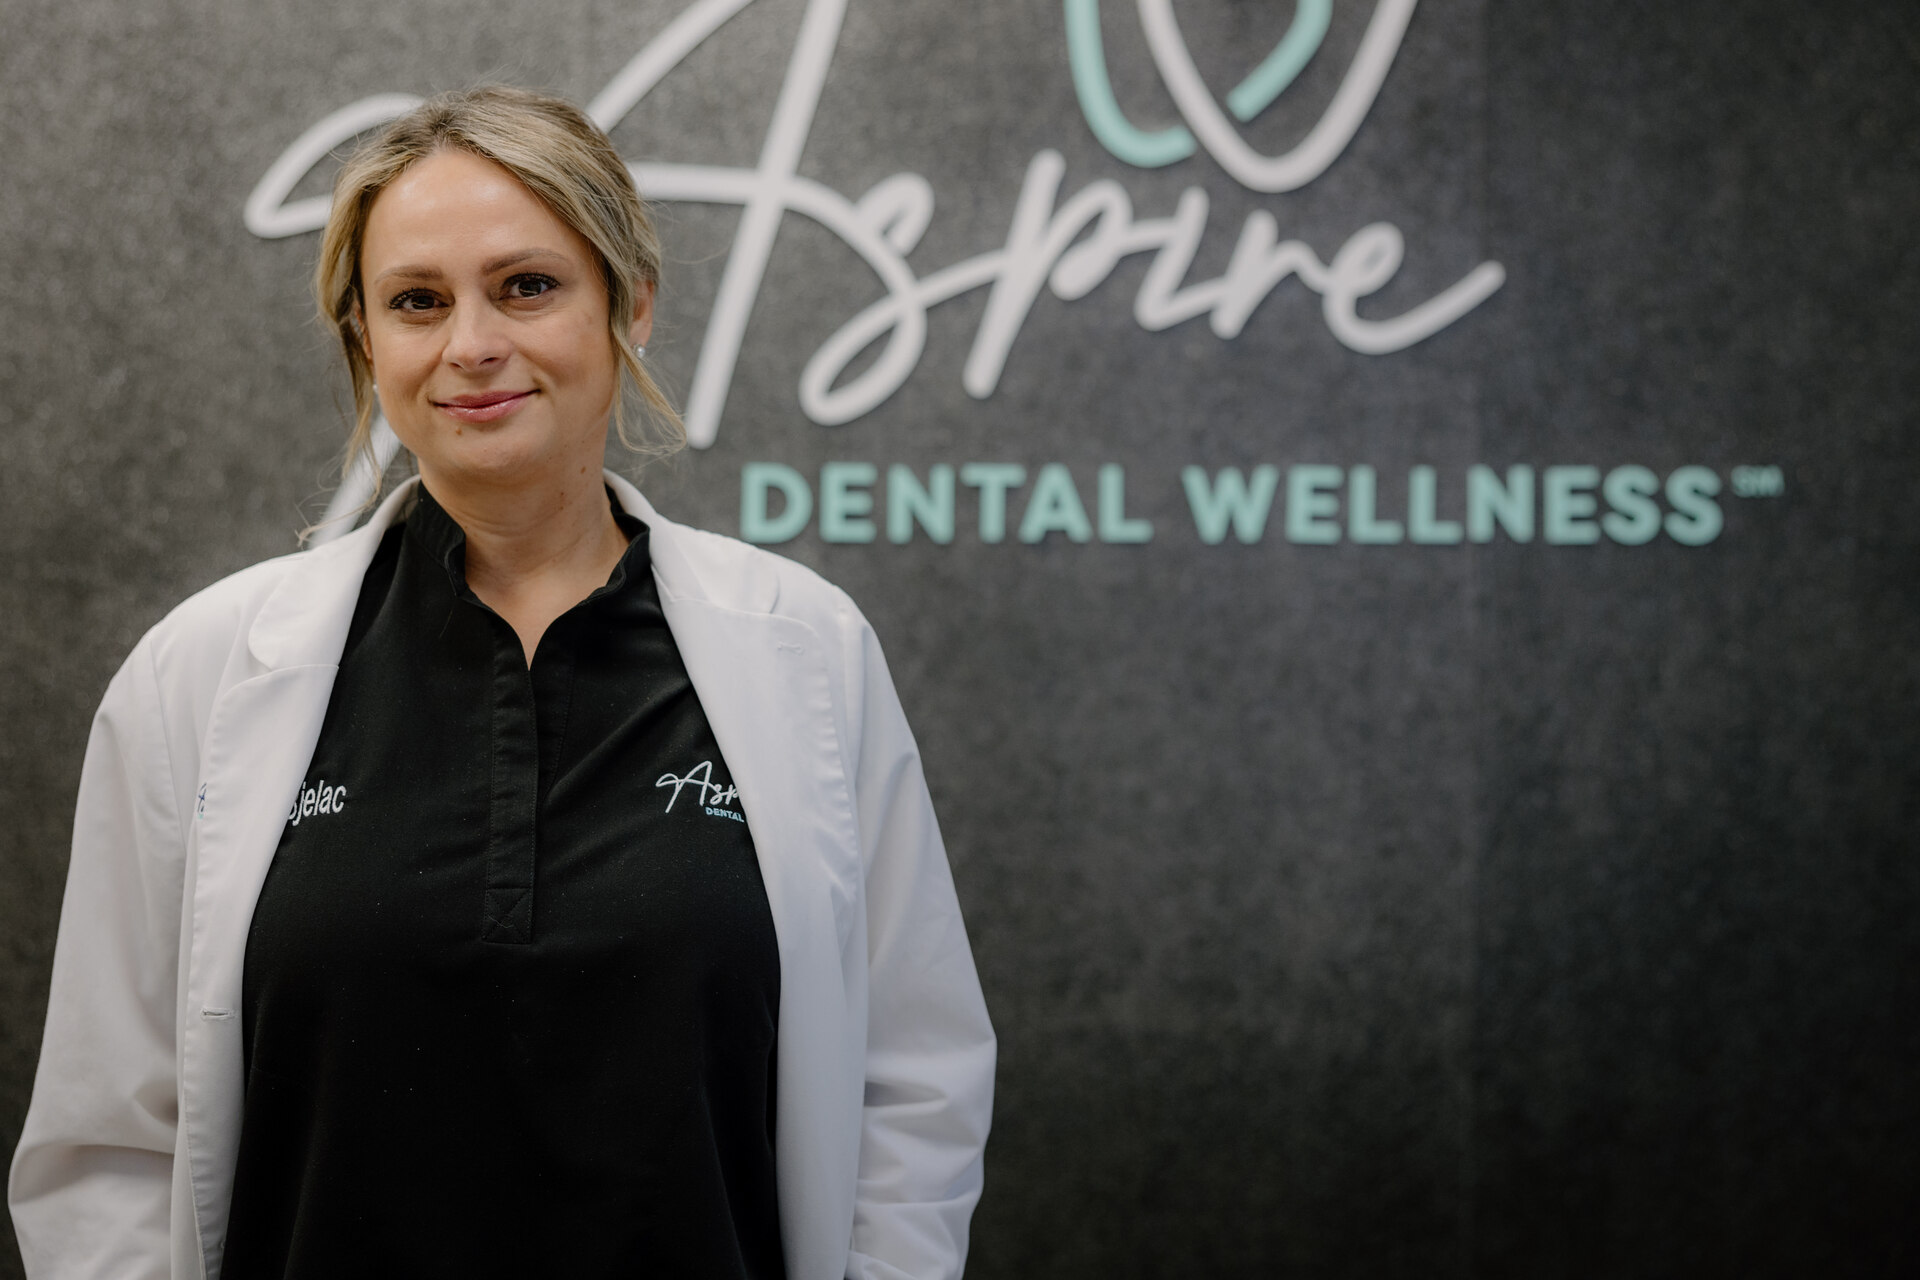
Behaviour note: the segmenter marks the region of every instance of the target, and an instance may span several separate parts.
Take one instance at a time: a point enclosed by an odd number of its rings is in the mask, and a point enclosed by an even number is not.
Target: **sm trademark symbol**
[[[1744,498],[1780,496],[1784,491],[1784,480],[1781,468],[1775,465],[1760,466],[1736,466],[1730,474],[1733,495]]]

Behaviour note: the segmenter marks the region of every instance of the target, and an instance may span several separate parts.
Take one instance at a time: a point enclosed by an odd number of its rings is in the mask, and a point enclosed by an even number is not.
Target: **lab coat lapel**
[[[864,946],[850,935],[857,899],[858,848],[819,641],[811,629],[793,619],[743,613],[662,592],[666,617],[746,814],[775,926],[781,970],[776,1073],[775,1162],[787,1272],[797,1280],[836,1278],[844,1261],[853,1205],[842,1189],[852,1187],[858,1159],[859,1072],[851,1047],[864,1042],[865,1028],[851,1024],[842,949]]]
[[[824,643],[811,626],[771,611],[778,584],[754,577],[757,566],[742,564],[737,572],[705,570],[694,540],[709,538],[661,519],[630,485],[612,476],[609,481],[626,509],[649,523],[652,561],[667,621],[746,814],[775,926],[781,965],[775,1156],[787,1274],[798,1280],[836,1278],[842,1273],[853,1208],[850,1193],[857,1166],[862,1073],[857,1058],[866,1033],[851,1011],[865,1006],[848,988],[848,950],[864,952],[864,935],[855,928],[861,906],[859,845]],[[850,971],[864,975],[864,954]]]
[[[218,704],[208,726],[190,864],[191,933],[181,1020],[182,1030],[180,1100],[201,1242],[211,1272],[223,1248],[244,1094],[241,1001],[243,956],[253,908],[321,727],[337,667],[313,665],[266,673],[233,688]]]
[[[819,641],[810,628],[792,619],[734,612],[704,601],[662,596],[668,624],[740,796],[777,921],[813,923],[815,909],[825,905],[842,928],[852,905],[857,847],[824,664],[816,652]],[[823,883],[834,891],[823,896]]]
[[[224,1245],[243,1106],[242,967],[252,913],[292,803],[301,785],[323,723],[360,584],[382,534],[407,496],[403,485],[362,529],[326,546],[301,554],[257,614],[246,638],[252,666],[214,702],[203,741],[200,777],[191,829],[185,890],[191,909],[183,942],[185,971],[180,1008],[181,1043],[180,1104],[199,1236],[208,1273],[216,1272]]]
[[[857,901],[858,843],[824,645],[818,635],[802,621],[770,611],[777,598],[777,583],[716,569],[693,551],[695,539],[711,538],[660,518],[631,485],[609,474],[609,481],[623,505],[649,525],[651,558],[666,620],[742,800],[777,923],[791,929],[814,922],[814,911],[823,904],[831,908],[842,937]],[[783,961],[790,942],[782,937]]]

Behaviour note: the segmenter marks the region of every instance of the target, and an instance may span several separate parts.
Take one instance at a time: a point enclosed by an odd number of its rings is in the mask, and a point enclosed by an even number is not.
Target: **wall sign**
[[[1386,220],[1362,225],[1325,258],[1260,208],[1245,217],[1226,268],[1217,278],[1189,281],[1211,204],[1204,186],[1185,187],[1169,213],[1141,217],[1122,182],[1103,176],[1063,195],[1066,160],[1051,147],[1034,154],[1021,177],[1011,223],[1002,244],[921,276],[907,260],[933,219],[936,193],[926,177],[903,169],[852,198],[797,173],[845,14],[847,0],[808,0],[756,167],[634,162],[635,182],[650,200],[741,205],[744,211],[725,267],[684,410],[690,444],[703,449],[716,440],[742,341],[783,217],[798,212],[831,231],[873,270],[885,296],[846,320],[810,356],[796,389],[800,410],[817,425],[844,424],[876,409],[911,377],[925,349],[929,309],[978,288],[989,293],[961,378],[970,396],[991,397],[1042,287],[1068,302],[1086,297],[1129,255],[1153,255],[1131,308],[1140,327],[1155,332],[1204,315],[1220,340],[1237,338],[1267,294],[1291,278],[1319,295],[1322,323],[1348,349],[1381,357],[1407,348],[1466,317],[1505,282],[1501,264],[1485,261],[1440,293],[1391,318],[1365,319],[1356,307],[1395,278],[1408,251],[1401,230]],[[1661,478],[1643,466],[1551,466],[1481,467],[1444,482],[1422,466],[1407,475],[1404,511],[1383,514],[1373,467],[1314,464],[1252,470],[1178,476],[1200,543],[1260,540],[1278,500],[1290,542],[1446,546],[1495,536],[1575,546],[1604,538],[1634,546],[1662,535],[1697,546],[1720,532],[1719,474],[1691,465]],[[1237,130],[1276,102],[1318,51],[1331,21],[1331,0],[1302,0],[1280,42],[1219,102],[1194,67],[1169,0],[1135,0],[1151,59],[1185,123],[1152,131],[1135,125],[1115,97],[1101,38],[1099,0],[1064,0],[1069,74],[1089,130],[1117,160],[1139,169],[1164,166],[1204,150],[1230,179],[1258,193],[1292,192],[1316,180],[1343,153],[1373,105],[1403,40],[1418,0],[1378,0],[1352,61],[1321,117],[1294,148],[1278,156],[1256,152]],[[1005,539],[1007,497],[1028,484],[1025,468],[987,461],[937,465],[923,475],[861,462],[831,463],[815,482],[781,463],[751,463],[742,471],[741,535],[770,543],[797,536],[815,516],[829,542],[910,541],[916,530],[936,543],[952,542],[960,526],[956,485],[973,490],[973,534],[986,543]],[[244,205],[245,225],[261,238],[292,236],[324,225],[328,198],[288,199],[297,184],[333,148],[417,105],[418,97],[395,93],[367,97],[326,116],[297,138],[262,176]],[[1100,469],[1091,506],[1064,466],[1038,467],[1016,533],[1025,542],[1056,533],[1075,541],[1148,542],[1154,528],[1124,511],[1126,477],[1116,464]],[[753,0],[694,0],[609,81],[587,111],[610,131],[685,57]],[[373,485],[371,471],[349,478],[327,516],[357,509]],[[884,339],[879,359],[850,379],[844,374],[861,351]],[[384,466],[398,443],[378,422],[376,461]]]

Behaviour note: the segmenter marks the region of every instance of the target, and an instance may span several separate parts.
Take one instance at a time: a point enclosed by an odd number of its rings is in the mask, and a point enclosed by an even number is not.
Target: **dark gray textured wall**
[[[757,300],[718,443],[644,479],[668,514],[734,532],[743,464],[1065,462],[1090,503],[1097,466],[1124,464],[1132,509],[1157,525],[1149,545],[982,543],[965,500],[954,545],[830,544],[811,531],[782,548],[849,588],[876,622],[924,748],[1004,1054],[974,1276],[1519,1276],[1909,1274],[1920,1259],[1920,870],[1920,636],[1916,325],[1920,27],[1909,6],[1427,0],[1358,136],[1323,178],[1287,195],[1248,192],[1204,154],[1148,172],[1103,151],[1076,107],[1058,4],[880,5],[853,0],[800,171],[851,198],[901,170],[926,175],[938,202],[913,264],[921,276],[1003,242],[1028,160],[1045,147],[1066,156],[1065,193],[1114,178],[1148,218],[1197,185],[1213,203],[1193,279],[1222,271],[1245,216],[1261,208],[1326,258],[1361,225],[1387,219],[1405,234],[1406,266],[1363,314],[1394,315],[1491,259],[1508,271],[1492,300],[1409,351],[1365,357],[1338,344],[1297,282],[1278,289],[1232,342],[1196,321],[1148,334],[1129,315],[1147,260],[1132,257],[1085,300],[1040,295],[991,398],[969,398],[959,378],[985,302],[977,291],[933,311],[925,355],[898,395],[844,427],[814,426],[796,406],[800,368],[878,289],[834,236],[789,214]],[[301,129],[360,96],[507,78],[587,99],[681,7],[678,3],[157,3],[9,0],[0,5],[0,457],[0,1145],[10,1149],[29,1095],[85,724],[108,676],[140,631],[205,582],[273,553],[322,505],[339,439],[338,389],[303,293],[314,237],[258,240],[239,218],[251,186]],[[1299,546],[1273,522],[1258,544],[1201,545],[1180,489],[1182,466],[1374,465],[1385,511],[1404,513],[1408,467],[1434,464],[1451,515],[1468,465],[1779,466],[1782,496],[1719,499],[1726,529],[1708,545]],[[633,159],[753,165],[804,3],[760,0],[687,59],[614,133]],[[654,355],[687,386],[739,211],[681,203],[662,211],[672,263]],[[1190,0],[1177,8],[1201,71],[1227,86],[1280,37],[1292,5]],[[1333,93],[1370,10],[1341,0],[1321,54],[1246,136],[1274,152],[1301,136]],[[1109,0],[1104,25],[1118,98],[1143,126],[1175,120],[1130,6]]]

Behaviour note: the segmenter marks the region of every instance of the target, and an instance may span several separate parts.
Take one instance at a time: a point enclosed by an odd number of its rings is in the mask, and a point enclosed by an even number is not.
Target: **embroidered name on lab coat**
[[[328,786],[323,778],[311,785],[304,782],[294,801],[287,820],[290,825],[297,826],[305,818],[342,812],[347,796],[347,789],[344,785]]]

